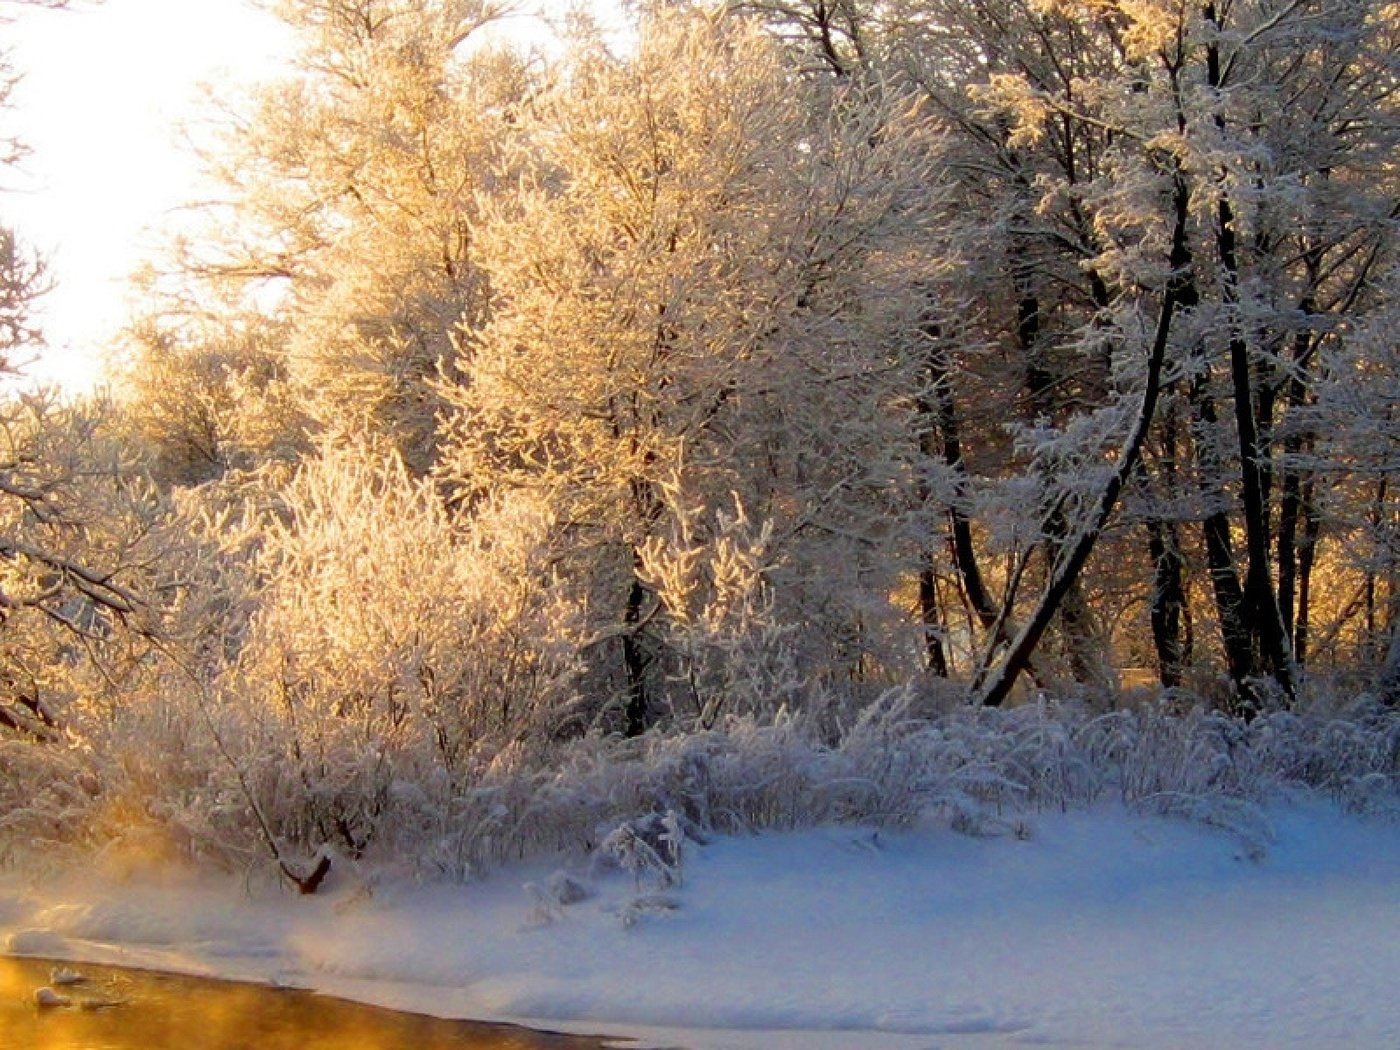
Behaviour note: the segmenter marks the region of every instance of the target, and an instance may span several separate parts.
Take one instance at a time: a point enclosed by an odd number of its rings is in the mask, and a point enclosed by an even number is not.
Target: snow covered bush
[[[806,677],[800,673],[792,640],[793,624],[780,622],[767,576],[774,558],[772,522],[753,523],[736,495],[732,511],[717,510],[712,522],[697,523],[698,514],[678,509],[668,537],[653,536],[641,545],[638,558],[640,574],[668,613],[660,627],[676,662],[682,692],[689,703],[682,707],[682,719],[708,729],[722,713],[768,713],[799,701],[807,689]]]
[[[1101,716],[1084,709],[1043,704],[1005,710],[961,710],[929,720],[910,716],[911,692],[898,689],[869,709],[833,744],[810,717],[729,717],[708,731],[653,733],[635,741],[592,737],[554,744],[521,765],[495,764],[459,799],[451,833],[418,858],[432,870],[480,870],[522,855],[560,851],[614,853],[637,838],[661,856],[656,835],[638,837],[637,830],[672,818],[686,840],[703,841],[710,832],[741,833],[853,822],[895,827],[934,818],[968,834],[1024,834],[1035,812],[1116,801],[1130,808],[1216,826],[1240,841],[1248,856],[1264,848],[1270,835],[1262,804],[1292,792],[1315,792],[1367,812],[1393,811],[1400,800],[1400,765],[1394,745],[1400,717],[1327,712],[1262,718],[1249,725],[1202,711],[1181,713],[1155,709]]]
[[[1078,706],[1041,703],[1003,710],[961,709],[931,718],[916,716],[914,692],[893,690],[833,738],[815,715],[727,716],[710,729],[651,733],[635,739],[596,734],[552,740],[546,735],[503,744],[490,725],[448,773],[421,713],[403,713],[400,731],[372,750],[363,743],[366,717],[306,723],[325,695],[305,692],[302,706],[254,712],[237,693],[208,695],[203,732],[187,732],[188,744],[141,765],[134,730],[104,738],[114,753],[98,757],[86,749],[50,753],[43,768],[62,774],[59,783],[41,791],[34,749],[0,749],[0,760],[16,777],[5,783],[0,838],[8,852],[22,853],[23,839],[99,845],[120,834],[103,819],[139,785],[146,793],[140,820],[194,857],[265,870],[270,860],[257,823],[263,819],[283,854],[303,858],[326,845],[372,870],[456,881],[525,856],[559,854],[601,858],[632,873],[643,892],[662,892],[679,878],[686,849],[711,835],[849,823],[896,827],[932,820],[972,835],[1023,835],[1038,812],[1107,803],[1218,827],[1254,858],[1269,847],[1268,802],[1302,793],[1316,793],[1348,808],[1387,817],[1400,813],[1400,714],[1364,699],[1350,706],[1260,716],[1248,724],[1209,712],[1157,708],[1098,715]],[[166,741],[178,712],[173,702],[129,722]]]
[[[515,738],[543,733],[570,692],[574,653],[570,608],[558,598],[548,557],[552,520],[523,494],[484,503],[465,520],[449,513],[431,481],[413,478],[395,453],[350,442],[328,444],[318,459],[305,463],[283,492],[283,505],[264,515],[256,566],[263,585],[242,646],[214,701],[226,723],[222,747],[279,835],[310,849],[327,843],[358,856],[401,808],[448,812],[451,798],[476,777],[482,754],[493,755]]]
[[[35,857],[82,842],[92,843],[91,833],[98,830],[101,805],[101,781],[98,764],[89,750],[71,742],[42,745],[0,736],[0,865]]]

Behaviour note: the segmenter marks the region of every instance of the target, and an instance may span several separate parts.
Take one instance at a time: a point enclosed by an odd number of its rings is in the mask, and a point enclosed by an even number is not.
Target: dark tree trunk
[[[1207,388],[1208,379],[1202,374],[1189,387],[1196,434],[1195,451],[1201,493],[1209,509],[1202,523],[1202,533],[1207,565],[1228,673],[1235,691],[1237,706],[1241,711],[1258,709],[1259,699],[1253,680],[1259,673],[1252,634],[1247,623],[1244,592],[1236,568],[1230,521],[1222,505],[1226,496],[1221,491],[1221,466],[1215,445],[1218,423],[1214,400]]]
[[[1306,505],[1311,503],[1312,476],[1298,461],[1299,455],[1313,448],[1313,433],[1309,427],[1296,426],[1285,436],[1283,446],[1284,458],[1277,543],[1278,573],[1278,602],[1284,631],[1292,640],[1295,665],[1301,669],[1306,663],[1306,593],[1308,586],[1302,566],[1302,548],[1307,542]],[[1291,368],[1285,386],[1286,420],[1307,402],[1308,388],[1304,378],[1317,342],[1311,330],[1297,332],[1293,340]],[[1309,319],[1317,313],[1316,293],[1322,282],[1323,248],[1305,236],[1300,257],[1306,273],[1306,284],[1297,309]],[[1303,521],[1303,535],[1299,534],[1299,523]]]
[[[284,874],[293,881],[301,895],[315,895],[330,871],[332,862],[328,854],[322,853],[310,872],[303,876],[294,873],[292,869],[284,865]]]
[[[1291,636],[1295,636],[1298,619],[1299,589],[1300,524],[1304,516],[1304,472],[1295,459],[1311,445],[1310,437],[1300,429],[1286,435],[1283,444],[1285,463],[1281,482],[1277,540],[1278,562],[1278,602],[1283,628]],[[1290,380],[1287,402],[1291,410],[1302,405],[1306,392],[1301,380],[1296,375]],[[1304,664],[1305,654],[1298,650],[1295,637],[1294,658],[1300,667]]]
[[[1253,636],[1246,618],[1246,598],[1235,567],[1229,520],[1225,513],[1217,510],[1208,515],[1202,526],[1208,568],[1229,676],[1236,692],[1237,713],[1249,713],[1259,710],[1261,700],[1255,682],[1259,671]]]
[[[1316,507],[1314,482],[1310,479],[1304,484],[1302,497],[1303,533],[1299,546],[1298,591],[1297,611],[1293,628],[1295,659],[1301,664],[1308,658],[1310,639],[1311,583],[1321,531],[1321,517]]]
[[[1278,595],[1280,614],[1286,631],[1292,636],[1296,626],[1298,578],[1298,527],[1301,514],[1302,480],[1298,472],[1286,469],[1282,480],[1277,544],[1278,554]],[[1302,666],[1304,656],[1295,650],[1295,660]]]
[[[1174,218],[1170,259],[1171,273],[1164,291],[1150,348],[1143,390],[1131,431],[1125,441],[1115,469],[1101,493],[1090,519],[1052,567],[1045,591],[1025,626],[1020,630],[998,668],[984,682],[977,698],[983,705],[998,706],[1005,701],[1018,674],[1025,670],[1035,649],[1074,581],[1081,573],[1115,507],[1125,483],[1137,469],[1139,458],[1154,418],[1161,388],[1161,377],[1175,311],[1182,302],[1190,256],[1186,238],[1189,215],[1189,190],[1179,170],[1174,177]]]
[[[1271,576],[1269,550],[1270,543],[1260,466],[1262,454],[1254,421],[1252,385],[1246,343],[1237,337],[1230,340],[1232,391],[1241,452],[1240,467],[1241,494],[1244,514],[1247,561],[1244,589],[1245,610],[1268,666],[1277,682],[1291,698],[1296,691],[1292,647],[1286,634]],[[1222,221],[1228,220],[1228,208],[1222,203]]]
[[[934,343],[927,357],[928,375],[928,396],[921,398],[918,406],[921,416],[933,425],[926,435],[931,438],[936,434],[943,460],[953,477],[955,489],[948,515],[953,558],[960,582],[979,624],[985,630],[991,630],[998,621],[998,609],[986,586],[980,569],[966,503],[970,493],[961,444],[961,435],[946,350],[940,343],[940,334],[935,326],[930,325],[924,330]]]
[[[1373,555],[1367,566],[1364,579],[1365,630],[1371,646],[1378,645],[1379,629],[1377,617],[1379,582],[1376,560]],[[1367,514],[1367,519],[1373,543],[1380,542],[1385,534],[1383,530],[1385,523],[1385,506],[1388,496],[1388,476],[1382,474],[1377,481]]]
[[[1181,686],[1186,659],[1183,632],[1186,600],[1183,579],[1183,565],[1176,525],[1156,517],[1148,518],[1149,551],[1153,564],[1153,577],[1150,615],[1154,647],[1157,655],[1159,679],[1165,688],[1175,688]]]
[[[1258,710],[1260,701],[1254,681],[1259,671],[1253,636],[1246,615],[1245,596],[1236,567],[1230,521],[1225,509],[1224,472],[1218,448],[1219,419],[1214,398],[1209,389],[1209,371],[1204,362],[1198,361],[1196,375],[1188,388],[1194,434],[1194,452],[1200,492],[1207,510],[1202,525],[1202,535],[1215,610],[1228,672],[1234,692],[1234,706],[1238,714]],[[1183,307],[1194,308],[1199,302],[1199,292],[1191,275],[1182,294]]]
[[[928,670],[936,676],[946,678],[950,670],[942,639],[943,630],[941,610],[938,598],[936,574],[932,568],[927,566],[920,572],[919,585],[919,598]]]
[[[626,679],[625,735],[632,738],[641,735],[649,727],[651,706],[647,676],[651,659],[641,634],[643,605],[647,591],[641,581],[634,576],[628,594],[624,619],[627,629],[622,637],[623,657]]]
[[[1263,464],[1268,452],[1261,443],[1255,408],[1255,387],[1248,346],[1239,322],[1233,324],[1228,346],[1233,406],[1240,451],[1240,488],[1244,517],[1247,561],[1244,585],[1245,615],[1274,679],[1290,698],[1296,694],[1296,680],[1291,642],[1286,633],[1272,579],[1270,560],[1270,544]],[[1239,304],[1239,262],[1233,209],[1228,197],[1222,194],[1217,202],[1215,239],[1226,305]],[[1223,87],[1219,45],[1213,39],[1207,47],[1207,84],[1214,90]],[[1204,6],[1205,19],[1219,30],[1220,23],[1214,3]],[[1217,113],[1214,123],[1223,130],[1224,117]]]
[[[932,344],[928,354],[927,381],[928,387],[916,400],[918,419],[920,452],[929,463],[939,455],[940,433],[950,430],[953,454],[959,465],[961,452],[957,442],[956,421],[951,408],[951,391],[938,389],[947,386],[946,369],[935,361],[941,353],[941,332],[935,321],[924,324],[923,331]],[[919,575],[919,607],[928,669],[939,677],[947,677],[950,669],[943,643],[944,623],[939,601],[933,545],[931,541],[922,554],[923,565]],[[931,502],[933,495],[926,481],[921,480],[918,487],[920,502],[926,509]],[[940,421],[945,412],[939,403],[940,398],[947,398],[950,403],[946,411],[949,421],[946,425]],[[944,461],[948,462],[947,454],[948,440],[945,436],[942,442],[945,449]]]
[[[1209,510],[1201,525],[1207,565],[1228,673],[1235,691],[1238,711],[1256,711],[1260,701],[1254,682],[1259,672],[1253,637],[1247,621],[1244,590],[1237,572],[1229,518],[1222,506],[1225,496],[1220,490],[1222,469],[1215,446],[1218,423],[1214,400],[1206,387],[1208,380],[1203,375],[1190,385],[1190,394],[1196,430],[1196,454],[1201,492]]]
[[[1187,633],[1189,625],[1184,576],[1184,562],[1177,523],[1152,512],[1145,521],[1153,573],[1150,607],[1150,621],[1159,679],[1166,689],[1180,686],[1189,656]],[[1179,418],[1174,405],[1167,413],[1162,430],[1162,488],[1169,497],[1175,494],[1179,480],[1177,468]],[[1137,474],[1145,492],[1150,492],[1151,486],[1146,465],[1140,462]]]
[[[1082,577],[1077,575],[1070,582],[1057,613],[1058,627],[1071,680],[1081,684],[1105,685],[1107,681],[1095,634],[1093,616],[1083,590]],[[1026,363],[1025,378],[1029,409],[1033,419],[1053,420],[1056,414],[1054,391],[1057,378],[1046,362],[1044,348],[1041,344],[1041,305],[1038,296],[1026,293],[1018,301],[1017,331],[1018,347]],[[1069,537],[1070,527],[1060,504],[1047,516],[1044,527],[1047,543],[1044,550],[1047,576],[1052,572]]]

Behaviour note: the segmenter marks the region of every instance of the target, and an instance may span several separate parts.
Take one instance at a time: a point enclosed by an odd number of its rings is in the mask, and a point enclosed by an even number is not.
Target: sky
[[[78,0],[69,11],[22,10],[17,19],[0,27],[22,77],[6,122],[32,149],[20,172],[7,174],[0,215],[48,258],[55,287],[43,300],[41,317],[50,346],[28,370],[30,376],[74,389],[91,388],[99,375],[98,350],[120,327],[125,311],[124,277],[158,244],[154,231],[183,204],[201,193],[197,161],[180,147],[180,125],[199,116],[203,83],[221,87],[274,76],[291,52],[290,41],[275,18],[239,0]]]
[[[100,377],[100,355],[129,314],[125,278],[158,249],[160,228],[168,226],[188,202],[209,196],[212,188],[201,180],[198,161],[182,144],[182,126],[196,124],[207,110],[206,86],[218,93],[237,90],[286,72],[294,47],[290,33],[277,19],[248,0],[73,0],[67,11],[17,8],[18,18],[0,22],[0,45],[11,49],[14,68],[23,74],[4,123],[7,133],[17,133],[32,150],[19,172],[4,173],[0,218],[47,257],[55,287],[41,302],[40,317],[50,346],[25,370],[31,378],[79,391],[94,388]],[[510,35],[538,44],[548,33],[540,16],[559,15],[575,0],[523,0],[502,27]],[[618,18],[616,0],[585,0],[606,21]]]

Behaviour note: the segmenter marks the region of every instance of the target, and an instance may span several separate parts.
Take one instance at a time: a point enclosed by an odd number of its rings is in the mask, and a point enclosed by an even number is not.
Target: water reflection
[[[98,966],[73,965],[86,979],[83,983],[55,988],[72,1002],[67,1006],[42,1009],[35,1003],[35,990],[52,984],[53,962],[0,957],[0,1050],[320,1050],[600,1050],[598,1041],[539,1033],[513,1027],[449,1021],[384,1010],[304,992]]]

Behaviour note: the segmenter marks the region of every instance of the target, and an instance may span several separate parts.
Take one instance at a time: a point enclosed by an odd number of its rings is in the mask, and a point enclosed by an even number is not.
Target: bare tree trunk
[[[998,609],[987,588],[980,569],[966,504],[969,490],[961,443],[961,436],[946,350],[941,344],[941,334],[935,325],[929,324],[924,331],[933,342],[927,358],[928,378],[928,395],[919,399],[918,409],[921,416],[932,425],[927,433],[930,438],[936,433],[943,459],[954,479],[955,490],[948,514],[954,562],[961,584],[978,622],[984,630],[991,630],[998,621]]]
[[[1254,681],[1259,673],[1259,662],[1249,621],[1245,591],[1236,568],[1230,519],[1225,509],[1224,470],[1218,447],[1219,419],[1214,398],[1210,393],[1208,369],[1202,366],[1188,388],[1195,433],[1194,447],[1200,492],[1208,510],[1202,522],[1202,533],[1208,571],[1227,669],[1233,688],[1235,713],[1247,714],[1259,709],[1262,701]],[[1192,277],[1183,291],[1183,305],[1189,308],[1198,305],[1199,294]]]
[[[1094,619],[1083,589],[1082,577],[1076,576],[1070,583],[1059,608],[1056,618],[1070,677],[1077,683],[1107,687],[1109,680],[1094,626]],[[1053,396],[1057,376],[1046,366],[1044,349],[1041,343],[1041,305],[1038,297],[1025,291],[1018,300],[1017,335],[1019,349],[1026,363],[1025,381],[1032,417],[1053,420],[1056,408]],[[1048,516],[1045,523],[1046,544],[1044,550],[1047,576],[1051,573],[1061,550],[1069,536],[1069,524],[1060,505]]]
[[[622,636],[623,659],[626,678],[625,736],[632,737],[641,735],[649,727],[651,706],[647,679],[651,658],[641,637],[642,613],[646,590],[640,579],[634,576],[630,586],[625,609],[624,622],[628,629]]]
[[[1315,502],[1315,482],[1311,478],[1304,484],[1302,498],[1303,536],[1299,546],[1299,581],[1297,610],[1293,627],[1295,659],[1301,664],[1308,658],[1310,639],[1311,583],[1321,531],[1321,518]]]
[[[1161,388],[1161,377],[1175,310],[1182,301],[1190,258],[1186,240],[1189,211],[1189,192],[1183,175],[1178,171],[1173,180],[1174,223],[1169,261],[1172,271],[1162,298],[1148,360],[1142,395],[1131,429],[1091,517],[1052,568],[1045,589],[1033,613],[1017,635],[999,666],[986,678],[976,699],[982,704],[995,707],[1004,702],[1017,675],[1025,669],[1035,649],[1070,588],[1082,570],[1113,511],[1125,483],[1134,472],[1153,421]]]
[[[1188,643],[1185,632],[1189,630],[1184,577],[1184,563],[1177,524],[1153,513],[1145,521],[1153,573],[1150,606],[1150,621],[1160,683],[1167,689],[1181,686],[1188,655]],[[1176,460],[1178,453],[1177,431],[1179,423],[1176,408],[1171,408],[1164,419],[1162,469],[1165,491],[1169,494],[1175,493],[1178,480]],[[1137,473],[1144,490],[1150,490],[1150,480],[1146,466],[1140,460]]]
[[[938,677],[947,678],[950,670],[942,639],[943,627],[940,604],[938,599],[936,574],[931,566],[926,566],[920,571],[919,584],[919,597],[928,670]]]
[[[1195,455],[1201,494],[1209,509],[1201,525],[1207,565],[1228,673],[1233,685],[1238,711],[1256,710],[1261,703],[1254,682],[1259,672],[1253,637],[1248,625],[1244,592],[1236,568],[1230,520],[1223,506],[1225,495],[1221,490],[1223,469],[1216,444],[1218,421],[1214,399],[1208,389],[1208,377],[1201,372],[1189,387],[1195,433]]]
[[[1244,586],[1247,620],[1259,643],[1274,678],[1290,698],[1296,694],[1296,676],[1291,643],[1284,627],[1270,569],[1270,544],[1263,464],[1267,451],[1261,443],[1255,409],[1255,392],[1247,342],[1239,325],[1234,326],[1228,345],[1233,405],[1240,450],[1240,480],[1245,529],[1247,562]],[[1239,304],[1239,265],[1235,222],[1230,198],[1221,193],[1216,206],[1216,249],[1221,268],[1224,300],[1229,305]],[[1207,48],[1207,83],[1212,89],[1221,89],[1222,79],[1219,45],[1213,39]],[[1206,4],[1203,14],[1208,22],[1219,29],[1220,23],[1214,2]],[[1217,113],[1214,123],[1223,130],[1224,118]]]
[[[1297,609],[1299,524],[1303,513],[1304,470],[1297,460],[1300,454],[1312,447],[1312,433],[1303,427],[1294,427],[1283,440],[1284,464],[1281,486],[1277,546],[1278,568],[1278,602],[1284,631],[1294,637],[1297,618]],[[1297,333],[1293,342],[1292,372],[1287,381],[1285,400],[1287,419],[1304,406],[1307,399],[1307,388],[1301,375],[1313,351],[1314,341],[1310,332]],[[1300,311],[1310,317],[1316,309],[1312,290],[1320,280],[1320,250],[1310,245],[1303,253],[1308,275],[1308,290],[1301,299]],[[1301,668],[1306,655],[1298,650],[1295,637],[1294,657]]]
[[[1183,625],[1186,600],[1183,582],[1183,563],[1176,526],[1172,523],[1153,517],[1148,520],[1149,551],[1153,564],[1153,577],[1150,616],[1154,646],[1157,655],[1159,680],[1166,689],[1181,686],[1185,664]]]
[[[951,429],[953,453],[959,463],[961,454],[956,435],[956,421],[950,405],[946,411],[950,421],[945,425],[940,421],[945,411],[936,401],[942,397],[951,402],[951,391],[937,389],[940,385],[947,386],[946,369],[935,364],[935,358],[940,352],[941,333],[935,322],[924,325],[924,335],[934,343],[929,352],[928,379],[930,390],[921,393],[915,402],[918,415],[920,453],[930,462],[939,455],[940,433]],[[949,674],[949,665],[943,642],[944,622],[938,598],[935,556],[931,542],[922,555],[923,564],[919,576],[919,609],[928,669],[937,676],[946,678]],[[933,495],[926,481],[921,480],[918,489],[921,504],[927,507]],[[943,440],[946,463],[947,438]]]
[[[1286,633],[1271,575],[1269,552],[1270,542],[1260,467],[1262,453],[1254,420],[1252,383],[1246,343],[1241,336],[1230,339],[1231,371],[1235,416],[1241,451],[1240,474],[1246,541],[1247,562],[1244,586],[1244,597],[1248,618],[1274,678],[1291,698],[1296,692],[1296,678],[1291,644]],[[1221,200],[1221,223],[1230,222],[1228,204]]]
[[[1302,479],[1299,471],[1287,468],[1282,479],[1277,543],[1278,559],[1278,601],[1284,628],[1291,636],[1295,631],[1297,610],[1299,525],[1302,507]],[[1295,643],[1295,658],[1302,666],[1304,655],[1297,652]],[[1285,441],[1285,453],[1290,450],[1291,441]]]
[[[1229,520],[1223,511],[1214,511],[1203,521],[1203,534],[1206,551],[1208,571],[1211,580],[1228,672],[1236,693],[1237,713],[1247,713],[1258,710],[1261,702],[1254,680],[1259,670],[1254,645],[1254,639],[1246,617],[1246,598],[1235,567]]]
[[[647,624],[659,610],[659,605],[644,616],[645,600],[650,591],[641,578],[642,557],[634,544],[630,550],[631,577],[624,609],[622,642],[623,660],[626,684],[625,733],[627,737],[639,736],[650,726],[653,715],[649,672],[656,656],[646,636]],[[648,532],[661,518],[664,506],[649,478],[637,477],[631,482],[632,498],[638,520],[645,523]],[[652,458],[648,452],[646,459],[649,466]]]
[[[1307,602],[1314,552],[1321,524],[1313,504],[1313,480],[1299,467],[1291,464],[1286,466],[1282,482],[1277,546],[1278,550],[1279,606],[1284,629],[1293,640],[1293,656],[1297,665],[1302,668],[1306,664]],[[1290,435],[1284,440],[1285,455],[1296,456],[1311,447],[1311,435]]]

